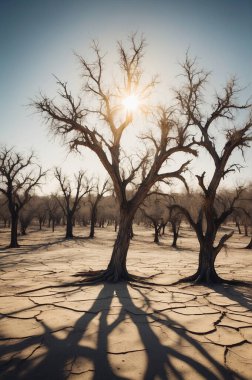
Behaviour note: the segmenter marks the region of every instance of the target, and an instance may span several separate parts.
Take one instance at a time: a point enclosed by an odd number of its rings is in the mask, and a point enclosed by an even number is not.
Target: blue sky
[[[67,81],[76,89],[80,82],[79,67],[73,51],[89,57],[90,52],[89,47],[92,39],[98,39],[104,51],[115,52],[116,40],[125,40],[130,33],[136,31],[144,34],[148,43],[146,57],[146,69],[150,74],[159,73],[162,84],[161,93],[165,94],[169,87],[174,85],[179,71],[177,62],[182,60],[188,46],[192,54],[198,56],[201,64],[212,72],[212,85],[216,88],[224,84],[231,74],[236,74],[242,86],[247,86],[243,96],[252,95],[252,50],[251,46],[252,36],[252,0],[221,0],[217,1],[197,0],[134,0],[108,0],[104,1],[68,0],[0,0],[0,45],[1,49],[0,72],[0,110],[1,114],[0,133],[0,143],[14,145],[22,152],[32,148],[36,151],[41,163],[46,168],[59,165],[68,172],[87,166],[92,171],[101,170],[99,164],[89,152],[84,153],[83,158],[67,156],[65,149],[61,147],[58,141],[53,141],[39,116],[33,114],[33,110],[26,105],[41,91],[54,96],[56,87],[52,73]],[[250,162],[248,168],[243,171],[240,177],[251,179],[251,148],[246,155]],[[116,63],[116,55],[110,55],[111,63]]]

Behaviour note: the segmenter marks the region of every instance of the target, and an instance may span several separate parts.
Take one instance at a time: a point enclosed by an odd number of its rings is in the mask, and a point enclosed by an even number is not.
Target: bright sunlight
[[[139,104],[139,100],[137,96],[133,94],[128,96],[123,100],[122,104],[126,109],[126,110],[130,112],[134,111],[138,108]]]

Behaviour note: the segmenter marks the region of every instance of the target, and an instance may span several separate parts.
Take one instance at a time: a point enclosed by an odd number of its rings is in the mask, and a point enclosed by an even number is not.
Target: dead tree
[[[177,248],[177,240],[179,236],[179,232],[182,220],[183,215],[179,210],[175,210],[169,209],[169,214],[168,221],[171,225],[171,229],[173,236],[173,240],[171,245],[173,248]]]
[[[210,158],[214,166],[213,170],[208,172],[208,179],[206,179],[206,172],[196,176],[200,188],[202,193],[202,203],[196,219],[193,219],[186,207],[178,205],[172,206],[183,212],[189,222],[195,231],[200,245],[199,260],[199,264],[196,273],[184,280],[187,281],[194,281],[198,283],[220,282],[222,280],[215,271],[215,261],[218,254],[221,250],[228,239],[232,236],[233,232],[225,234],[217,241],[216,235],[221,225],[233,211],[235,207],[235,203],[239,198],[242,189],[237,189],[236,195],[230,203],[229,207],[218,214],[216,207],[216,196],[221,180],[225,178],[228,174],[241,169],[240,163],[230,163],[230,157],[235,150],[241,150],[243,154],[245,148],[249,146],[251,139],[252,118],[251,113],[244,118],[244,122],[240,121],[237,116],[238,111],[245,111],[251,109],[251,105],[247,102],[240,105],[237,99],[240,91],[234,78],[229,81],[224,88],[222,93],[216,95],[211,111],[207,113],[207,106],[203,96],[203,91],[209,75],[205,72],[197,67],[197,61],[190,59],[187,54],[185,62],[182,64],[184,74],[185,82],[182,86],[176,93],[179,108],[184,120],[194,128],[193,130],[195,134],[193,140],[196,147],[208,152]],[[225,128],[222,129],[222,135],[224,142],[222,146],[218,138],[223,120],[225,120]],[[206,226],[204,230],[203,226],[204,222]]]
[[[3,225],[5,229],[8,225],[9,228],[11,224],[10,219],[10,214],[9,209],[7,203],[7,199],[0,194],[0,218],[3,222]]]
[[[39,186],[41,180],[45,175],[40,166],[36,165],[34,161],[35,156],[32,152],[27,158],[21,154],[16,152],[11,148],[3,147],[0,151],[0,192],[6,197],[11,217],[11,232],[10,247],[15,248],[19,247],[17,237],[18,222],[20,210],[28,203],[32,196],[35,188]]]
[[[158,199],[158,197],[153,198],[153,196],[149,196],[144,203],[140,208],[141,212],[145,219],[147,219],[150,223],[151,227],[154,228],[154,243],[159,244],[161,232],[163,228],[163,226],[167,224],[167,214],[166,209],[162,203],[162,199]]]
[[[35,212],[34,205],[30,203],[32,203],[32,199],[28,204],[24,206],[20,212],[19,216],[20,232],[21,235],[24,236],[27,234],[27,229],[31,224],[35,215]]]
[[[94,187],[95,189],[95,195],[91,193],[90,192],[88,201],[90,206],[90,229],[89,238],[93,239],[94,238],[95,230],[95,226],[97,221],[97,217],[98,207],[105,194],[111,190],[108,186],[108,179],[107,181],[106,179],[100,189],[99,186],[98,180]]]
[[[55,168],[55,178],[58,180],[62,194],[62,197],[56,196],[58,202],[66,219],[66,230],[65,239],[73,239],[73,220],[81,200],[90,190],[90,188],[84,175],[85,173],[81,171],[75,177],[75,196],[73,193],[73,187],[70,182],[65,175],[63,175],[61,169]]]
[[[133,121],[134,112],[122,104],[124,99],[139,98],[141,106],[140,110],[147,109],[143,105],[152,89],[156,84],[156,79],[151,79],[148,83],[144,78],[142,64],[144,54],[145,42],[142,37],[139,41],[134,34],[130,39],[128,50],[124,47],[122,43],[118,42],[119,65],[118,82],[113,85],[106,79],[104,57],[101,53],[99,46],[95,42],[93,47],[95,59],[91,64],[84,57],[79,57],[83,72],[84,84],[84,97],[74,98],[68,88],[67,83],[58,80],[59,90],[59,99],[51,99],[43,95],[33,102],[34,107],[43,115],[55,134],[63,137],[71,149],[79,150],[83,147],[91,150],[97,155],[112,181],[119,206],[119,227],[111,258],[107,268],[95,276],[93,281],[106,280],[116,282],[122,280],[137,279],[129,275],[126,266],[126,261],[130,240],[132,221],[137,210],[154,184],[167,179],[176,178],[184,182],[183,173],[187,168],[190,161],[178,162],[177,167],[167,165],[178,152],[196,154],[188,137],[187,126],[180,126],[172,109],[163,109],[158,113],[157,120],[151,132],[141,137],[134,156],[123,152],[128,150],[123,141],[125,132]]]
[[[252,196],[251,198],[252,192],[252,187],[251,183],[250,183],[244,193],[242,198],[240,199],[239,206],[240,206],[239,210],[242,211],[242,220],[244,225],[245,235],[246,236],[248,236],[248,229],[249,225],[251,231],[252,223]],[[246,249],[252,249],[252,237],[251,237],[249,242],[245,248]]]
[[[53,233],[55,230],[55,225],[60,223],[61,218],[62,220],[63,214],[60,207],[56,197],[56,194],[52,194],[46,198],[46,209],[48,220],[48,227],[52,226],[51,227]]]

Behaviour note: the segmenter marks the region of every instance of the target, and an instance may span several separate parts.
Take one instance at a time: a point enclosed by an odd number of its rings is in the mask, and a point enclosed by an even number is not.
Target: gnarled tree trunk
[[[210,243],[205,239],[200,243],[199,262],[197,272],[192,276],[192,280],[196,283],[217,283],[222,281],[222,280],[218,275],[215,270],[215,261],[217,254],[216,250],[211,243]]]
[[[129,246],[131,238],[131,230],[133,219],[133,217],[125,212],[122,212],[120,216],[118,232],[113,249],[112,255],[105,274],[106,279],[110,281],[116,282],[122,280],[129,280],[129,275],[126,266],[126,260]]]

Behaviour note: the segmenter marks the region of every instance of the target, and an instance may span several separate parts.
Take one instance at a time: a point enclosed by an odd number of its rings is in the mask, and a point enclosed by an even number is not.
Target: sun
[[[137,96],[133,94],[131,94],[124,99],[122,103],[126,110],[130,112],[136,111],[139,106],[139,100]]]

